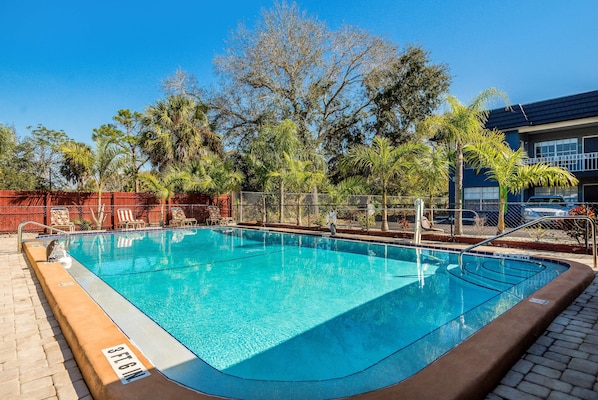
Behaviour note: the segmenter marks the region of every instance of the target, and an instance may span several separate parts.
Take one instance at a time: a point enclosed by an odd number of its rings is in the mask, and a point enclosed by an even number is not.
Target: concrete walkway
[[[91,399],[90,394],[57,323],[54,318],[36,278],[21,255],[16,253],[16,236],[0,236],[0,399],[26,399],[30,400],[53,399],[67,400],[74,399]],[[503,399],[598,399],[598,277],[589,288],[557,318],[486,399],[490,400]],[[573,259],[590,265],[591,257],[587,256],[545,253],[542,255]]]

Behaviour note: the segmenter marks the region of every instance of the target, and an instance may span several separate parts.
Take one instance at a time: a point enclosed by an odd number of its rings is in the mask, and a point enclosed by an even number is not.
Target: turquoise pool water
[[[464,260],[466,273],[462,274],[457,265],[457,253],[309,236],[219,227],[182,230],[164,230],[74,237],[70,249],[71,256],[159,325],[210,367],[222,384],[206,383],[189,366],[185,366],[186,385],[211,394],[241,398],[269,398],[264,394],[271,387],[274,393],[285,392],[284,398],[329,398],[366,392],[401,381],[418,371],[565,270],[561,264],[532,260],[521,260],[465,255]]]

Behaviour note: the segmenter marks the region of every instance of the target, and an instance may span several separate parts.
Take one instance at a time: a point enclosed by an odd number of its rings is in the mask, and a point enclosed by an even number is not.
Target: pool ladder
[[[23,227],[29,224],[31,224],[48,229],[51,234],[54,231],[66,236],[66,242],[65,249],[68,250],[70,246],[71,237],[71,233],[57,228],[46,225],[33,221],[24,221],[18,225],[17,239],[18,253],[22,253],[22,245],[23,241],[22,237],[23,231]]]
[[[464,249],[459,253],[458,260],[459,267],[462,273],[465,273],[465,269],[463,263],[463,255],[469,252],[473,249],[493,241],[497,239],[508,235],[521,229],[549,220],[555,220],[576,219],[589,221],[592,228],[591,232],[592,234],[592,247],[593,263],[594,269],[598,269],[596,246],[596,224],[594,220],[587,216],[579,215],[581,216],[564,216],[560,217],[548,216],[544,216],[524,224],[475,244]]]

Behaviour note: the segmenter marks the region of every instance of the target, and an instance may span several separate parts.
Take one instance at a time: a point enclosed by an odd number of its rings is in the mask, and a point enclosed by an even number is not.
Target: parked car
[[[572,204],[567,204],[562,196],[552,195],[545,195],[543,196],[531,196],[523,206],[522,210],[523,218],[523,223],[526,223],[541,217],[547,216],[556,217],[567,216],[569,212],[575,206]]]

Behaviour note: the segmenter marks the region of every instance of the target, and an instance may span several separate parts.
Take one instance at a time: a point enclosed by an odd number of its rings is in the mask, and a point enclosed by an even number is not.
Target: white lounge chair
[[[141,228],[145,227],[145,221],[138,219],[134,218],[132,211],[128,208],[122,208],[117,210],[117,214],[118,218],[117,228],[125,229],[126,230],[130,228]]]

